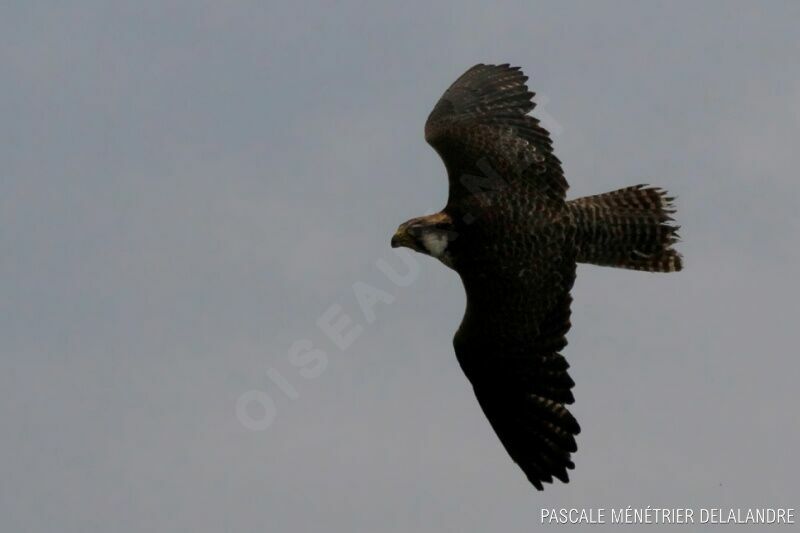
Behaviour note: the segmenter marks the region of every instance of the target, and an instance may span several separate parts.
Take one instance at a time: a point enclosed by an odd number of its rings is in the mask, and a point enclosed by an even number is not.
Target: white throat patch
[[[447,248],[448,242],[447,235],[443,233],[431,232],[427,232],[422,235],[422,242],[424,246],[433,257],[440,258]]]

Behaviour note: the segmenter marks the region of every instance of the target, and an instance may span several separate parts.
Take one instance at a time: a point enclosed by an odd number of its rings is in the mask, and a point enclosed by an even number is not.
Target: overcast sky
[[[800,4],[793,2],[396,2],[391,8],[375,2],[171,1],[11,1],[0,7],[0,429],[0,530],[12,532],[264,531],[277,532],[538,531],[542,507],[800,507],[798,384],[800,226],[798,172],[800,129]],[[456,77],[476,62],[517,63],[528,74],[575,198],[647,181],[676,193],[686,271],[666,276],[581,265],[573,294],[573,328],[565,351],[576,384],[573,411],[583,427],[571,482],[535,491],[505,452],[485,419],[452,352],[451,338],[463,314],[464,293],[456,274],[420,255],[409,265],[389,249],[389,238],[400,221],[442,208],[447,193],[444,166],[422,138],[424,120],[441,93]],[[384,291],[365,316],[353,287]],[[350,338],[336,340],[317,325],[322,320],[342,326]]]

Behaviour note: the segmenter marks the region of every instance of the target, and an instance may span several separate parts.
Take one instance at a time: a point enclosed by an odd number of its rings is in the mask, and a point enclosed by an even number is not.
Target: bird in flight
[[[438,213],[412,219],[400,225],[391,242],[392,247],[405,247],[436,258],[460,275],[467,295],[466,312],[453,340],[458,362],[473,386],[477,400],[509,455],[538,490],[555,478],[567,483],[580,426],[566,406],[574,402],[567,362],[562,354],[570,324],[571,292],[578,262],[653,272],[681,271],[682,257],[671,247],[678,239],[678,227],[670,224],[674,210],[671,198],[661,189],[639,184],[607,193],[570,200],[565,199],[568,186],[548,132],[529,113],[535,105],[520,67],[478,64],[464,73],[445,92],[427,119],[424,138],[441,156],[448,174],[449,189],[446,207]]]

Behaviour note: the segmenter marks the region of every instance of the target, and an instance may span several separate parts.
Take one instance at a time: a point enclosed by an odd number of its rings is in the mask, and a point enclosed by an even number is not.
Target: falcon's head
[[[415,218],[401,224],[391,240],[391,247],[406,247],[418,252],[434,257],[449,267],[453,267],[452,262],[453,258],[451,244],[457,236],[452,220],[446,213],[441,212],[434,214]]]

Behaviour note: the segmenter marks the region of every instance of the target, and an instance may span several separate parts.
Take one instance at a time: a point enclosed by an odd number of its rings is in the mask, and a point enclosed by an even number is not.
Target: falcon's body
[[[466,72],[444,93],[425,125],[426,139],[443,158],[450,181],[448,204],[441,213],[412,219],[400,226],[391,243],[434,256],[460,274],[467,294],[467,311],[453,341],[458,359],[474,388],[479,403],[504,446],[537,489],[554,477],[566,482],[579,425],[564,406],[573,402],[568,366],[560,352],[566,345],[572,288],[577,261],[649,271],[675,271],[681,268],[680,256],[670,247],[677,239],[675,227],[668,225],[671,199],[658,189],[636,186],[596,196],[565,201],[567,185],[547,132],[527,112],[534,107],[521,70],[507,66],[477,65]]]

